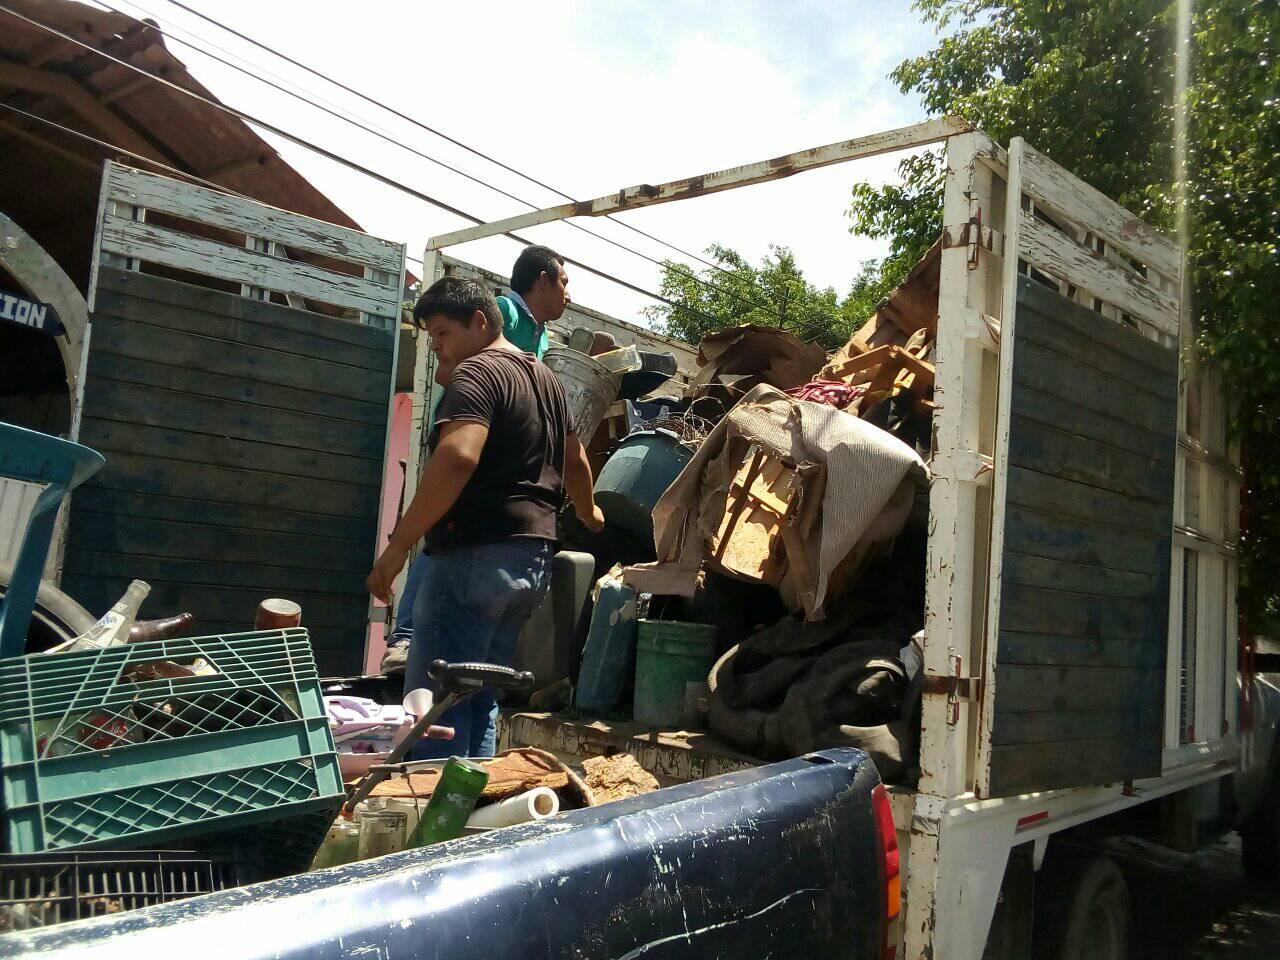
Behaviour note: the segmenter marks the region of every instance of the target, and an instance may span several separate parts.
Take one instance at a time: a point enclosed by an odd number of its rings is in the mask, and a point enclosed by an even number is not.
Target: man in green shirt
[[[522,350],[542,358],[548,347],[547,325],[562,316],[570,300],[567,290],[568,278],[565,270],[563,257],[548,247],[535,245],[524,249],[516,260],[511,272],[511,294],[496,298],[504,323],[504,338]]]

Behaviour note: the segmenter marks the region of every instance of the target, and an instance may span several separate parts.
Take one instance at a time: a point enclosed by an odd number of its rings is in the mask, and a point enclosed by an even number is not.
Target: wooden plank
[[[193,236],[112,215],[105,214],[99,233],[100,247],[104,252],[287,294],[292,294],[377,316],[398,319],[400,312],[399,298],[385,287],[365,279],[254,251],[238,246]]]
[[[185,610],[193,613],[198,619],[244,625],[243,629],[251,628],[257,607],[262,599],[280,595],[267,582],[259,589],[239,589],[199,586],[157,580],[151,583],[152,589],[143,608],[145,616],[168,616]],[[359,634],[362,645],[367,612],[366,598],[296,591],[288,596],[303,607],[303,625],[309,627],[333,627]],[[77,592],[72,595],[92,595],[96,597],[114,597],[108,604],[117,601],[129,584],[129,578],[100,578],[75,575],[67,578]]]
[[[1010,712],[1101,710],[1139,710],[1156,698],[1163,702],[1164,669],[1148,667],[1042,666],[1035,665],[1001,664],[997,667],[995,680],[1001,701],[1001,713]]]
[[[1181,259],[1176,243],[1099,191],[1091,187],[1053,161],[1023,142],[1022,147],[1021,190],[1039,203],[1098,234],[1110,243],[1176,281],[1180,276]]]
[[[1137,429],[1150,430],[1160,424],[1171,423],[1176,415],[1176,404],[1145,391],[1135,389],[1120,378],[1104,373],[1085,363],[1048,350],[1037,344],[1026,342],[1019,344],[1014,383],[1019,386],[1031,383],[1040,392],[1069,400],[1087,409],[1120,421]]]
[[[265,301],[248,298],[224,291],[175,280],[102,265],[99,272],[98,293],[108,292],[196,312],[228,317],[304,334],[313,337],[373,348],[386,344],[389,332],[359,322]]]
[[[1035,388],[1035,378],[1019,378],[1017,416],[1076,435],[1085,436],[1109,446],[1127,450],[1156,462],[1174,463],[1176,440],[1172,430],[1160,431],[1139,428],[1103,413],[1089,409],[1069,399],[1053,396]]]
[[[1138,344],[1153,343],[1116,324],[1117,333],[1114,337],[1092,338],[1075,329],[1065,318],[1077,308],[1047,291],[1065,309],[1056,313],[1043,313],[1028,309],[1020,319],[1019,346],[1034,344],[1053,356],[1066,357],[1091,367],[1125,384],[1131,389],[1139,389],[1163,399],[1176,399],[1176,353],[1156,346],[1165,356],[1166,363],[1145,362],[1115,348],[1113,340],[1127,340]],[[1019,360],[1023,355],[1020,349],[1015,355],[1015,373],[1036,374],[1035,368],[1018,370]],[[1033,356],[1044,357],[1044,353],[1038,350]]]
[[[121,381],[163,389],[195,394],[211,398],[256,404],[271,409],[281,409],[314,414],[327,418],[365,424],[380,429],[387,419],[386,405],[329,395],[260,381],[224,376],[164,363],[121,356],[101,350],[90,351],[88,367],[90,378]]]
[[[1156,708],[1147,708],[1137,711],[1126,708],[1101,710],[1073,710],[1042,712],[1001,712],[995,717],[992,733],[993,745],[1029,743],[1064,742],[1142,736],[1161,726],[1163,721],[1163,706]]]
[[[1176,296],[1159,289],[1147,280],[1112,263],[1077,243],[1059,230],[1023,211],[1018,237],[1018,256],[1045,272],[1085,290],[1135,316],[1143,319],[1171,337],[1177,337],[1179,325],[1178,315],[1179,303]]]
[[[1172,465],[1086,437],[1067,433],[1019,416],[1015,412],[1010,429],[1008,461],[1011,466],[1020,466],[1135,497],[1164,502],[1172,502]]]
[[[111,578],[125,568],[131,576],[148,581],[167,581],[194,585],[260,589],[267,589],[269,593],[292,597],[295,593],[312,592],[366,596],[364,582],[367,572],[341,572],[235,562],[222,562],[205,559],[182,559],[86,550],[76,550],[67,558],[66,573],[89,577]],[[373,562],[366,552],[367,567]]]
[[[1102,785],[1157,776],[1161,773],[1159,750],[1154,753],[1142,746],[1147,738],[1120,737],[1055,743],[1009,744],[992,746],[990,796],[1003,797],[1088,784]]]
[[[367,487],[369,497],[378,497],[383,471],[380,461],[304,448],[243,440],[230,437],[188,432],[124,421],[117,421],[86,416],[82,422],[80,441],[107,455],[122,452],[144,456],[157,455],[186,462],[262,471],[285,477],[325,479]]]
[[[85,415],[99,418],[180,430],[187,432],[254,441],[270,440],[274,445],[305,450],[319,449],[381,463],[385,439],[382,430],[373,426],[329,419],[293,411],[267,409],[257,405],[213,399],[116,381],[98,380],[87,384],[85,399]]]
[[[1173,461],[1154,445],[1132,444],[1113,444],[1093,435],[1074,433],[1064,426],[1041,422],[1016,412],[1012,418],[1009,463],[1035,472],[1056,475],[1067,480],[1099,487],[1129,497],[1161,503],[1172,498]],[[1149,451],[1133,449],[1145,445]]]
[[[1124,639],[1104,638],[1066,637],[1057,635],[1002,631],[1000,637],[1000,660],[1001,664],[1050,667],[1067,666],[1164,669],[1165,652],[1153,646]]]
[[[1100,323],[1098,312],[1069,300],[1059,293],[1023,275],[1017,284],[1020,310],[1018,338],[1038,343],[1054,351],[1097,366],[1124,379],[1133,379],[1135,363],[1141,367],[1136,373],[1145,377],[1152,373],[1156,374],[1149,388],[1162,395],[1176,394],[1177,351],[1145,337],[1127,325],[1115,322]]]
[[[1042,515],[1024,508],[1011,506],[1007,513],[1005,548],[1007,552],[1057,561],[1096,566],[1112,570],[1148,574],[1168,566],[1171,534],[1145,534],[1090,522]]]
[[[1152,604],[1129,598],[1122,598],[1049,590],[1010,583],[1002,591],[1000,629],[1029,633],[1100,639],[1104,638],[1151,642],[1158,632],[1159,623],[1152,620]]]
[[[313,536],[325,536],[362,543],[370,540],[373,522],[367,518],[336,516],[173,497],[136,493],[90,484],[74,492],[73,499],[76,509],[114,515],[119,521],[134,517],[217,525]]]
[[[390,370],[384,375],[369,370],[359,377],[351,366],[285,354],[272,354],[247,348],[234,350],[225,342],[104,316],[93,324],[93,351],[155,362],[162,362],[192,370],[238,378],[257,383],[262,382],[372,403],[386,404],[389,386]]]
[[[404,247],[355,230],[185,182],[112,163],[107,168],[107,196],[122,202],[282,243],[288,247],[372,267],[394,275],[396,283],[403,268]]]
[[[829,371],[830,379],[841,379],[867,370],[891,359],[898,348],[893,345],[885,345],[871,349],[866,352],[851,358],[833,370]]]
[[[1138,498],[1014,465],[1009,465],[1008,504],[1026,508],[1041,515],[1070,518],[1086,522],[1113,526],[1146,534],[1167,537],[1172,525],[1171,505],[1144,498]]]
[[[260,566],[285,567],[367,574],[371,563],[372,537],[364,541],[343,541],[321,536],[306,536],[207,524],[137,518],[121,524],[114,515],[77,510],[72,513],[68,537],[73,550],[180,559],[204,560]]]
[[[207,466],[149,456],[114,453],[102,472],[88,483],[143,494],[148,494],[353,518],[376,518],[377,505],[364,488],[330,481],[281,477],[268,473]]]
[[[323,360],[352,367],[351,374],[367,370],[389,372],[391,359],[392,334],[381,330],[382,341],[370,345],[355,344],[248,320],[236,315],[199,311],[186,306],[160,303],[134,296],[100,290],[95,300],[95,322],[104,317],[116,318],[222,341],[242,349],[254,349],[272,356],[276,353]],[[328,318],[334,324],[345,322]]]
[[[1006,584],[1017,584],[1027,587],[1066,591],[1072,593],[1141,600],[1149,600],[1160,588],[1161,577],[1155,573],[1120,570],[1093,564],[1052,559],[1010,551],[1006,555],[1002,578]]]

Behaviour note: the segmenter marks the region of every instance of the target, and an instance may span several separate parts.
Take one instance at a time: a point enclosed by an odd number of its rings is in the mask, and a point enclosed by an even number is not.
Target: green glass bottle
[[[466,825],[488,780],[488,773],[481,765],[452,756],[445,763],[439,780],[407,844],[411,848],[454,839],[462,834]]]

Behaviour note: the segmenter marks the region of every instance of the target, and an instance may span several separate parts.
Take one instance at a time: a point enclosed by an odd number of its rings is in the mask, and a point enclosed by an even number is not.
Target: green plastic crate
[[[345,794],[307,631],[295,629],[135,643],[98,651],[28,656],[0,661],[0,765],[6,846],[12,854],[73,848],[135,846],[299,815],[335,810]],[[165,661],[188,665],[204,659],[217,673],[173,679],[144,679]]]

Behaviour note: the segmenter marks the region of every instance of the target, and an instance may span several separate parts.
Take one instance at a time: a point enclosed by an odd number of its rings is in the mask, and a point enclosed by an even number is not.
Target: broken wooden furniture
[[[625,572],[626,582],[640,592],[692,596],[704,561],[729,575],[775,585],[787,604],[810,619],[822,619],[824,601],[841,581],[841,567],[856,563],[871,544],[893,537],[909,514],[917,487],[927,482],[924,464],[910,447],[878,428],[830,406],[794,399],[766,385],[754,389],[716,427],[654,508],[656,563],[631,566]]]

